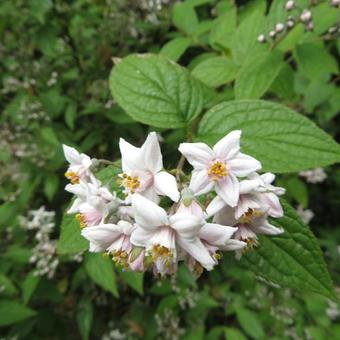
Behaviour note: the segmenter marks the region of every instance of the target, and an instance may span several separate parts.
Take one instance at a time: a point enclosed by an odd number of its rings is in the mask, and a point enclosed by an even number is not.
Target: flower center
[[[125,173],[124,172],[121,176],[122,179],[120,181],[120,186],[124,187],[129,193],[135,193],[138,188],[139,188],[141,183],[140,182],[138,176],[132,176],[128,175]]]
[[[128,258],[129,254],[124,250],[120,249],[122,250],[113,251],[111,254],[112,256],[112,260],[118,265],[120,265],[126,268],[128,268],[129,264],[128,263]]]
[[[76,220],[79,222],[80,226],[80,228],[83,228],[87,226],[86,219],[84,214],[79,213],[75,215]]]
[[[155,262],[159,259],[160,259],[164,260],[166,265],[169,266],[171,265],[172,261],[173,255],[172,251],[168,248],[160,245],[154,245],[152,248],[151,253],[152,261]]]
[[[79,182],[79,178],[77,174],[75,172],[71,171],[66,171],[68,172],[64,172],[66,173],[64,174],[67,179],[69,179],[72,184],[78,184]]]
[[[260,210],[256,209],[249,208],[247,212],[240,217],[239,222],[242,224],[249,224],[255,216],[256,217],[261,217],[263,214]]]
[[[241,240],[245,242],[246,242],[246,246],[242,249],[243,253],[245,253],[253,249],[258,246],[259,246],[259,243],[256,237],[252,238],[249,238]]]
[[[211,178],[213,181],[217,181],[228,175],[228,171],[225,164],[219,161],[215,161],[210,167],[208,170],[208,174]]]

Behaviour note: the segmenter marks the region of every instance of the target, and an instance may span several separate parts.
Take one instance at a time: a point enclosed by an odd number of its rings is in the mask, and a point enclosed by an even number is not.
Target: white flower
[[[212,149],[207,145],[203,143],[182,143],[179,147],[179,151],[186,157],[188,161],[194,168],[190,184],[190,188],[198,195],[207,193],[213,189],[215,189],[218,195],[229,205],[233,207],[237,204],[239,197],[239,182],[237,177],[244,177],[261,168],[261,164],[257,160],[250,156],[244,154],[240,152],[240,142],[241,130],[234,130],[214,145]]]
[[[257,234],[276,235],[283,233],[283,230],[269,223],[267,219],[268,215],[258,210],[251,209],[248,211],[238,219],[235,218],[235,209],[227,206],[218,212],[214,217],[213,221],[219,224],[226,224],[238,228],[234,235],[235,239],[241,241],[245,242],[247,246],[244,250],[252,249],[253,247],[258,245]],[[240,258],[243,252],[236,250],[237,258]]]
[[[75,148],[67,146],[68,145],[63,145],[63,149],[66,160],[70,163],[68,170],[65,173],[65,177],[69,179],[72,184],[78,184],[80,179],[89,180],[93,176],[90,170],[92,165],[92,161],[90,157],[83,153],[79,153]]]
[[[313,211],[309,209],[304,209],[300,204],[297,208],[297,212],[299,216],[302,220],[303,222],[307,224],[312,220],[314,216],[314,212]]]
[[[122,157],[122,168],[124,173],[121,176],[121,184],[125,189],[125,193],[128,195],[138,193],[156,202],[159,200],[158,195],[164,195],[169,197],[176,202],[179,198],[179,194],[175,177],[165,171],[161,171],[163,168],[163,162],[157,135],[155,132],[151,132],[144,143],[141,148],[134,147],[123,139],[120,139],[119,145]]]
[[[137,269],[135,264],[136,260],[140,264],[142,264],[144,256],[144,252],[141,250],[136,258],[134,258],[132,262],[130,257],[133,246],[130,241],[131,234],[135,228],[131,223],[122,220],[115,224],[103,224],[90,228],[86,228],[82,230],[82,234],[90,243],[89,252],[101,252],[105,251],[111,254],[114,262],[128,268],[131,261],[134,265],[134,270]]]
[[[316,168],[311,170],[301,171],[299,174],[300,176],[305,178],[308,183],[314,183],[312,184],[324,182],[323,181],[327,178],[327,175],[323,169],[324,168]]]
[[[151,255],[157,271],[162,275],[172,271],[177,264],[178,254],[179,249],[177,248],[176,244],[208,270],[212,269],[215,263],[214,259],[210,255],[208,251],[198,237],[198,233],[205,223],[204,219],[190,214],[178,213],[168,216],[164,209],[140,195],[137,194],[132,196],[132,205],[135,215],[136,227],[131,236],[131,241],[134,245],[146,248],[146,253]]]

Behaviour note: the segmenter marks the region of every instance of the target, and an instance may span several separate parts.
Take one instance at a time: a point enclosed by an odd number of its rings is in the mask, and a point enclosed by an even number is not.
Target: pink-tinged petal
[[[158,139],[156,132],[151,132],[142,146],[140,150],[141,152],[140,154],[145,164],[145,168],[154,174],[160,171],[163,167],[162,156]]]
[[[97,251],[105,251],[115,240],[119,238],[121,235],[115,224],[107,224],[105,225],[101,225],[82,229],[81,235],[86,238],[94,247],[91,249],[97,249]]]
[[[208,176],[207,171],[206,169],[196,171],[192,171],[192,175],[189,187],[194,193],[196,196],[207,193],[212,190],[215,184],[210,179]]]
[[[259,194],[262,203],[267,210],[268,215],[273,216],[271,217],[279,218],[283,216],[284,214],[283,209],[280,202],[278,197],[273,193],[268,192],[270,193],[265,193]]]
[[[235,209],[235,218],[238,219],[250,209],[259,209],[262,207],[261,206],[257,200],[255,199],[256,197],[255,195],[247,194],[243,195],[240,195],[240,196],[239,200]]]
[[[268,172],[266,173],[265,173],[261,175],[260,176],[260,177],[266,185],[267,184],[271,184],[275,179],[275,175],[269,172]]]
[[[154,235],[155,232],[151,230],[147,230],[142,228],[137,227],[132,233],[130,239],[130,241],[133,245],[141,247],[148,247],[150,243],[150,241]]]
[[[123,172],[129,172],[135,170],[144,170],[144,163],[142,158],[141,157],[141,153],[140,148],[138,148],[125,141],[124,139],[120,138],[119,145],[120,150],[122,158],[122,168]]]
[[[208,250],[199,239],[200,238],[187,239],[183,237],[178,236],[177,239],[178,244],[190,255],[197,261],[206,269],[208,270],[212,270],[215,264],[216,264],[214,259],[211,256]]]
[[[213,219],[213,222],[218,224],[231,226],[235,226],[237,223],[238,222],[236,218],[235,217],[235,209],[228,206],[226,206],[216,214],[215,215]]]
[[[181,143],[178,149],[186,158],[191,165],[196,169],[201,169],[206,168],[210,165],[209,164],[215,157],[214,153],[211,148],[207,145],[203,143]]]
[[[216,192],[229,206],[234,207],[237,205],[239,198],[239,183],[237,179],[237,178],[230,174],[230,175],[221,180],[217,182],[216,187]]]
[[[155,245],[159,245],[171,250],[173,254],[174,257],[176,257],[176,252],[175,235],[175,231],[171,228],[168,226],[164,226],[157,229],[157,230],[149,241],[149,248]]]
[[[204,217],[205,219],[205,215],[202,208],[197,202],[194,198],[189,205],[190,206],[185,206],[185,204],[184,203],[180,203],[179,207],[177,209],[176,213],[181,214],[190,214],[203,219]]]
[[[160,199],[158,195],[157,194],[156,190],[154,186],[151,186],[149,187],[143,191],[139,193],[140,195],[157,204],[159,203]]]
[[[119,230],[119,232],[125,235],[131,235],[134,230],[136,227],[132,224],[129,222],[122,220],[117,223],[117,230]]]
[[[204,240],[211,244],[211,245],[221,247],[219,246],[224,246],[229,239],[230,241],[230,239],[237,230],[237,228],[235,228],[228,226],[212,223],[207,223],[200,229],[199,234],[199,238]]]
[[[144,266],[144,262],[145,250],[143,250],[137,257],[133,262],[129,262],[130,267],[132,271],[135,271],[140,272],[145,270]]]
[[[253,221],[252,222],[250,226],[251,229],[256,233],[270,235],[278,235],[284,232],[285,231],[281,228],[275,227],[276,226],[270,224],[265,217],[261,217],[263,218],[258,218]]]
[[[65,158],[71,165],[74,164],[81,164],[81,157],[79,152],[74,148],[63,144],[63,150]]]
[[[236,156],[240,149],[240,144],[241,130],[237,130],[233,131],[228,134],[214,145],[213,150],[218,158],[226,160],[231,159]]]
[[[239,177],[243,177],[248,175],[260,169],[261,169],[261,163],[254,158],[250,156],[240,153],[234,158],[229,160],[228,161],[227,165],[228,164],[230,172],[236,176]]]
[[[226,251],[234,251],[242,249],[248,244],[244,242],[234,239],[229,239],[224,246],[220,248],[221,250]]]
[[[170,226],[180,235],[187,238],[192,238],[196,237],[200,229],[201,229],[205,222],[203,218],[194,215],[182,213],[176,213],[176,214],[169,217]]]
[[[209,204],[206,209],[206,218],[208,218],[214,215],[224,208],[226,206],[226,202],[221,198],[222,197],[216,196]]]
[[[136,223],[141,227],[148,230],[154,230],[160,226],[164,225],[168,225],[168,218],[166,213],[164,209],[163,209],[153,202],[149,200],[138,194],[134,194],[131,199]]]
[[[154,185],[156,189],[156,192],[160,195],[168,196],[170,198],[175,202],[176,202],[180,199],[180,194],[177,187],[177,183],[175,177],[172,175],[164,171],[161,171],[154,176]]]
[[[239,186],[240,190],[240,194],[248,194],[254,192],[259,192],[257,191],[261,190],[262,182],[260,179],[246,179],[248,180],[244,180],[240,181]]]

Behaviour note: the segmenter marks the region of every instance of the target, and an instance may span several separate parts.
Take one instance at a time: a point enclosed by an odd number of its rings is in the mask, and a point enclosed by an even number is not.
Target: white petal
[[[175,177],[172,175],[164,171],[161,171],[154,176],[154,185],[158,194],[161,195],[167,196],[173,200],[176,203],[179,199],[180,195],[177,187],[177,183]]]
[[[262,207],[261,206],[255,198],[257,197],[254,195],[248,194],[244,194],[246,195],[240,195],[240,196],[239,200],[235,209],[235,218],[238,219],[250,209],[259,209]]]
[[[84,237],[100,251],[105,251],[121,234],[119,230],[117,230],[117,226],[113,224],[107,224],[105,225],[96,226],[92,227],[84,228],[81,233]]]
[[[207,145],[203,143],[181,143],[178,149],[186,158],[191,165],[196,169],[201,169],[206,168],[208,167],[210,162],[215,158],[215,156],[211,148]]]
[[[166,213],[164,209],[163,209],[153,202],[149,200],[138,194],[134,194],[131,199],[136,223],[143,228],[149,230],[153,230],[160,226],[164,225],[168,225],[168,218]]]
[[[228,225],[233,226],[237,224],[237,220],[235,218],[235,209],[228,206],[226,206],[214,216],[213,221],[214,222],[223,225]]]
[[[214,182],[209,179],[206,168],[198,171],[192,171],[192,175],[189,187],[194,193],[195,195],[196,196],[207,193],[212,190],[214,186]]]
[[[199,238],[204,240],[211,244],[212,245],[220,247],[220,246],[224,246],[226,243],[232,236],[237,230],[237,228],[235,228],[223,225],[212,223],[206,223],[200,230],[199,234]]]
[[[262,184],[262,181],[259,179],[249,179],[245,180],[242,180],[239,184],[239,185],[240,194],[247,194],[249,193],[256,192],[261,189],[260,188]]]
[[[187,238],[193,238],[197,236],[199,231],[202,227],[204,224],[204,220],[200,217],[190,214],[180,213],[176,213],[176,214],[169,217],[170,226],[180,235]]]
[[[143,159],[145,166],[146,170],[147,168],[151,173],[155,174],[155,173],[160,171],[163,167],[162,156],[159,144],[158,138],[156,132],[151,132],[142,146],[140,150],[141,150],[141,158]]]
[[[243,177],[248,175],[260,169],[261,169],[261,163],[254,158],[250,156],[240,153],[234,158],[229,160],[227,164],[228,164],[230,172],[231,172],[238,177]]]
[[[199,239],[198,237],[197,237],[193,239],[188,239],[181,237],[177,237],[177,241],[180,246],[190,255],[197,261],[205,268],[208,270],[212,270],[215,263],[214,259],[212,258],[207,249]]]
[[[275,179],[275,175],[269,172],[265,173],[260,176],[262,180],[263,180],[265,184],[271,184]]]
[[[73,164],[80,164],[81,162],[81,157],[79,152],[74,148],[63,144],[63,149],[66,160],[72,165]]]
[[[245,242],[234,239],[229,239],[224,246],[219,249],[226,251],[230,251],[239,250],[243,248],[247,245]]]
[[[285,231],[281,228],[276,227],[270,224],[265,217],[263,217],[261,218],[256,219],[251,223],[250,228],[256,233],[257,233],[269,235],[276,235],[280,234],[284,232]]]
[[[79,198],[76,198],[69,209],[67,211],[68,214],[71,214],[79,212],[80,207],[83,202],[84,204],[84,201]]]
[[[283,216],[284,212],[278,197],[273,193],[261,193],[263,194],[259,194],[259,196],[265,208],[269,208],[267,212],[271,216],[277,218],[279,218]]]
[[[217,182],[216,187],[216,192],[226,203],[232,207],[234,207],[237,205],[239,198],[239,183],[237,179],[237,178],[230,174],[230,175],[225,178],[224,179]]]
[[[234,130],[228,134],[214,145],[213,149],[215,153],[218,158],[225,159],[227,160],[233,158],[239,152],[240,148],[240,144],[241,130]]]
[[[221,198],[222,197],[216,196],[209,204],[206,209],[206,218],[208,218],[214,215],[226,206],[226,202]]]
[[[155,232],[150,230],[142,229],[144,228],[138,228],[138,227],[132,232],[130,240],[133,245],[140,247],[148,247],[153,236]]]
[[[125,141],[124,139],[120,138],[119,145],[120,150],[122,158],[122,168],[123,172],[127,172],[135,170],[144,170],[144,163],[140,155],[141,155],[140,148],[138,148]]]
[[[160,199],[158,195],[157,194],[155,186],[152,185],[143,191],[139,193],[140,195],[157,204],[159,203]]]
[[[123,220],[122,220],[117,223],[117,230],[118,230],[122,233],[126,235],[131,235],[131,234],[135,228],[135,226],[128,222]]]

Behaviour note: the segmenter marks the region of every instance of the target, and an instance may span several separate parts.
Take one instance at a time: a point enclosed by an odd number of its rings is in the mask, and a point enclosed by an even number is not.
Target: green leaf
[[[191,121],[201,112],[203,103],[202,88],[202,84],[198,81],[191,77],[188,71],[164,57],[150,54],[143,55],[131,55],[125,58],[114,67],[110,79],[110,85],[111,91],[115,99],[118,103],[132,118],[143,123],[158,127],[171,128],[185,127],[187,123]]]
[[[241,69],[237,77],[235,85],[235,99],[256,99],[262,97],[269,88],[279,73],[280,70],[283,65],[283,54],[277,51],[272,51],[270,52],[266,52],[253,56],[247,60]]]
[[[242,333],[241,331],[236,328],[226,327],[224,332],[226,337],[226,339],[231,340],[246,340],[246,338]]]
[[[32,274],[34,273],[32,272],[28,274],[22,284],[22,297],[23,303],[26,305],[28,303],[32,296],[40,281],[40,277],[36,275]]]
[[[294,71],[291,66],[285,63],[284,63],[282,68],[281,68],[279,73],[272,84],[271,87],[270,91],[275,93],[278,97],[287,99],[291,102],[295,102],[293,101],[296,100],[296,94],[294,90],[294,82],[295,76]]]
[[[93,306],[90,300],[83,298],[78,305],[77,310],[77,315],[76,315],[79,332],[80,332],[82,340],[88,340],[93,320]]]
[[[326,74],[328,75],[334,73],[335,75],[338,71],[338,67],[337,62],[334,57],[330,54],[322,43],[305,43],[307,44],[298,45],[295,51],[294,55],[297,61],[298,65],[301,70],[309,79],[313,79],[317,78],[322,74]]]
[[[207,85],[213,87],[217,87],[221,85],[225,84],[235,79],[237,72],[238,68],[230,58],[224,57],[214,57],[204,60],[195,67],[192,71],[192,76],[198,79]]]
[[[22,321],[35,315],[36,313],[35,311],[29,308],[22,305],[18,302],[11,300],[0,300],[0,326],[7,326]]]
[[[296,172],[310,168],[323,167],[340,161],[340,146],[327,134],[307,118],[286,107],[279,104],[258,100],[241,100],[221,103],[209,110],[205,115],[200,123],[198,131],[198,139],[204,140],[210,143],[214,143],[231,131],[237,129],[242,129],[241,144],[243,151],[260,160],[265,171],[271,171],[279,173]]]
[[[265,335],[261,322],[258,317],[257,314],[250,310],[240,306],[236,306],[236,313],[237,319],[241,326],[244,331],[252,338],[257,339],[264,338]]]
[[[144,290],[143,286],[144,278],[144,273],[132,272],[126,271],[122,271],[121,270],[120,275],[124,282],[128,285],[134,290],[141,295],[143,295]]]
[[[109,258],[104,258],[102,254],[91,253],[87,253],[85,257],[85,268],[88,274],[92,280],[104,289],[112,293],[113,296],[117,297],[119,296],[116,283],[116,276],[114,272],[113,267],[112,260]]]
[[[303,223],[293,208],[283,201],[284,217],[279,219],[271,220],[271,224],[284,229],[284,233],[278,236],[260,237],[260,246],[242,257],[241,264],[245,265],[257,275],[280,285],[295,289],[301,292],[314,292],[325,296],[334,299],[335,295],[333,286],[323,258],[321,250],[315,237],[307,225]]]
[[[6,276],[4,274],[0,273],[0,285],[1,289],[0,294],[2,296],[10,297],[16,295],[17,291],[17,289],[10,279]]]
[[[234,7],[213,21],[213,25],[209,37],[209,43],[213,48],[220,49],[230,48],[231,42],[232,37],[235,32],[236,28],[236,8]]]
[[[164,45],[160,51],[160,54],[174,61],[176,61],[180,59],[180,58],[191,44],[191,39],[190,39],[186,37],[179,37],[170,41]]]
[[[81,232],[79,222],[75,219],[74,215],[64,215],[61,226],[61,234],[57,246],[57,250],[60,255],[75,254],[88,249],[88,241],[81,236]]]
[[[174,25],[180,30],[190,35],[191,34],[195,31],[199,23],[197,15],[195,10],[194,7],[187,3],[177,3],[173,6],[172,15],[172,20]]]
[[[59,178],[57,175],[53,174],[47,174],[45,178],[44,187],[44,192],[50,202],[53,199],[58,189],[59,185]]]
[[[264,17],[262,13],[258,10],[247,17],[237,28],[236,32],[233,36],[231,44],[233,60],[239,64],[242,65],[245,60],[250,54],[254,55],[268,48],[263,44],[258,43],[257,38],[259,34],[263,33],[264,29]]]

